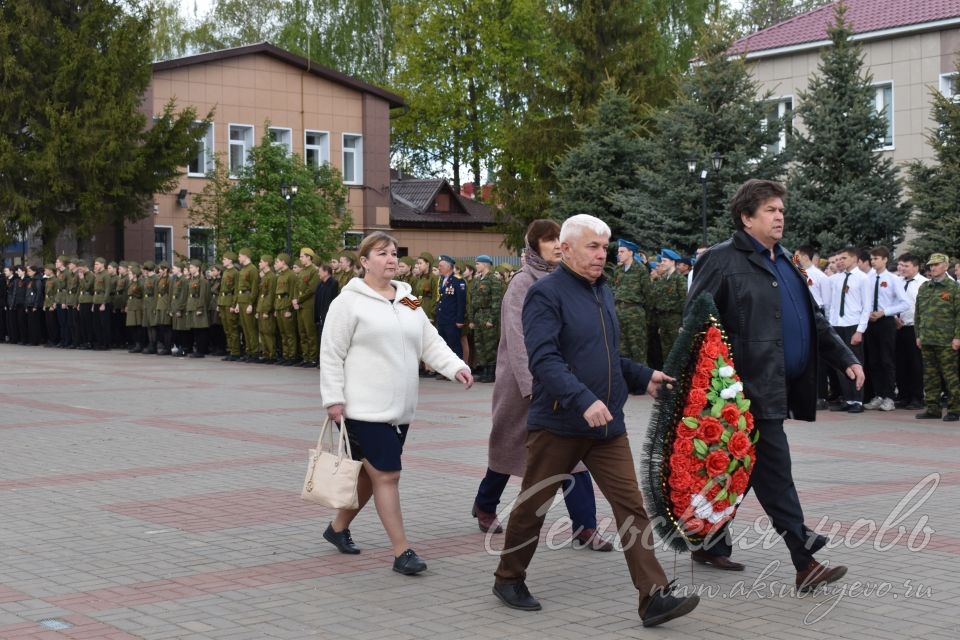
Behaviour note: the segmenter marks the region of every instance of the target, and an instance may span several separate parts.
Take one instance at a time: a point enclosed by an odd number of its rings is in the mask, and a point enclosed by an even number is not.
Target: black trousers
[[[93,307],[93,303],[79,303],[78,308],[79,336],[79,345],[82,346],[92,345],[94,338],[93,332],[94,326]]]
[[[32,308],[26,310],[28,328],[29,344],[36,346],[40,344],[43,340],[45,319],[43,310],[38,308]]]
[[[854,380],[849,379],[843,371],[838,371],[838,378],[840,394],[846,402],[863,402],[863,390],[856,389],[856,384]],[[838,335],[851,350],[858,361],[864,362],[864,353],[863,342],[857,345],[853,345],[849,342],[857,329],[856,325],[846,327],[838,326],[833,327]]]
[[[923,386],[923,364],[921,350],[916,345],[916,331],[913,325],[901,327],[896,333],[896,375],[898,394],[898,400],[905,402],[923,402],[924,397]]]
[[[17,344],[27,344],[29,340],[28,326],[27,309],[23,306],[17,306],[15,311],[16,313],[17,335]]]
[[[111,321],[111,334],[113,346],[123,346],[126,340],[125,336],[126,314],[114,308],[113,311]]]
[[[97,346],[103,349],[109,349],[111,345],[112,333],[112,325],[113,313],[112,304],[105,302],[103,310],[100,310],[100,305],[96,305],[95,313],[96,319],[96,340]]]
[[[58,309],[48,309],[44,312],[46,328],[46,340],[49,345],[54,345],[58,343],[60,338],[59,330],[58,313]]]
[[[209,332],[208,328],[193,328],[192,330],[183,332],[185,335],[185,343],[192,341],[196,348],[195,350],[198,355],[207,355],[208,351],[208,338]]]
[[[817,551],[827,543],[827,539],[806,527],[802,509],[792,474],[792,464],[789,447],[782,420],[756,419],[755,428],[761,433],[756,448],[756,464],[751,475],[748,491],[752,489],[764,511],[768,516],[776,531],[783,537],[795,568],[799,571],[807,567]],[[729,557],[733,551],[729,531],[704,544],[709,554]]]
[[[872,386],[874,395],[883,398],[894,398],[896,380],[895,370],[896,337],[897,331],[894,317],[886,316],[868,324],[864,337],[864,346],[868,363],[867,377],[872,379]]]

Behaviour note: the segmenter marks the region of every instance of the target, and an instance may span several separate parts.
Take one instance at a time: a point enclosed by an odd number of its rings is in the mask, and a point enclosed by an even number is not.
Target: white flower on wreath
[[[732,378],[735,373],[734,367],[730,366],[724,366],[720,367],[718,373],[723,378]]]

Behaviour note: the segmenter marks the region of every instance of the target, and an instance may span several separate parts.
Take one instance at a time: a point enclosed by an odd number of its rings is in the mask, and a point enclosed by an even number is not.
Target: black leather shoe
[[[953,412],[949,412],[941,419],[945,422],[955,422],[960,420],[960,414]]]
[[[830,411],[841,412],[849,411],[851,405],[844,402],[834,405],[830,405],[829,409]]]
[[[340,532],[334,532],[331,522],[323,534],[323,538],[335,546],[341,553],[348,554],[357,554],[361,553],[361,549],[356,546],[353,541],[348,527]]]
[[[427,569],[426,563],[411,549],[407,549],[403,554],[395,558],[393,565],[393,571],[406,575],[416,575]]]
[[[855,414],[864,412],[863,403],[854,403],[848,406],[850,407],[847,409],[848,413],[852,413]]]
[[[653,627],[689,613],[695,609],[699,603],[699,596],[695,595],[680,597],[672,595],[673,589],[673,581],[654,593],[646,609],[641,615],[643,627]]]
[[[722,570],[737,571],[744,571],[745,565],[733,561],[727,556],[718,556],[712,555],[702,550],[696,550],[691,553],[691,557],[694,562],[701,564],[709,565]]]
[[[917,414],[915,416],[916,419],[940,419],[940,415],[935,414],[927,411],[922,412]]]
[[[506,605],[511,608],[526,611],[540,611],[542,607],[538,600],[531,594],[523,581],[515,583],[507,584],[501,584],[495,583],[492,590],[494,594]]]

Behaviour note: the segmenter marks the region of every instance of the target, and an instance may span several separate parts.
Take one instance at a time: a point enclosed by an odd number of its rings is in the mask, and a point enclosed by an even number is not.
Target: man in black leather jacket
[[[806,278],[792,260],[792,254],[779,244],[783,234],[785,187],[775,182],[752,179],[741,186],[731,203],[731,216],[737,230],[731,238],[709,249],[697,262],[687,308],[702,292],[712,294],[731,344],[735,367],[742,379],[760,437],[757,446],[757,460],[749,483],[778,533],[783,536],[797,571],[796,588],[805,592],[843,577],[847,567],[828,567],[817,562],[813,556],[828,540],[807,528],[792,475],[789,447],[783,426],[784,418],[814,421],[816,416],[818,357],[823,357],[829,365],[843,371],[860,387],[865,379],[862,366],[820,313],[806,285]],[[743,570],[743,565],[731,561],[729,535],[692,553],[694,561],[729,570]]]

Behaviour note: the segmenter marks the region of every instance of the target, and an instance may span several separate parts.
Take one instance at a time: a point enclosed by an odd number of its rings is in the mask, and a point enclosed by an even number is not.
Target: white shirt
[[[877,309],[883,311],[885,316],[895,316],[905,311],[911,306],[910,301],[903,290],[903,286],[898,277],[890,271],[885,270],[880,273],[873,271],[869,274],[865,283],[864,299],[869,311],[873,311],[874,294],[877,294]]]
[[[866,303],[864,283],[868,280],[868,275],[855,266],[849,271],[836,274],[831,279],[831,295],[829,309],[831,326],[842,327],[856,326],[856,331],[862,333],[866,330],[869,320],[870,309]],[[841,302],[843,307],[843,315],[841,315]]]
[[[829,300],[831,289],[829,278],[815,265],[811,264],[811,266],[805,269],[807,276],[807,284],[810,291],[813,296],[817,306],[824,307]]]
[[[900,319],[905,325],[914,326],[916,300],[920,285],[929,279],[919,273],[911,279],[903,279],[901,285],[905,290],[905,294],[910,303],[908,309],[900,313]]]

